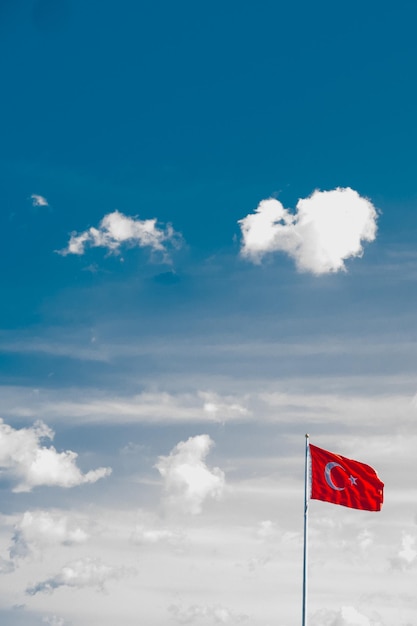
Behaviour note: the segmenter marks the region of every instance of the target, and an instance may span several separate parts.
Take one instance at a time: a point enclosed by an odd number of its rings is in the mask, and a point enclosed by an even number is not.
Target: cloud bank
[[[169,224],[164,229],[157,227],[157,218],[144,220],[128,217],[117,210],[104,216],[100,223],[98,228],[92,227],[81,233],[72,233],[67,247],[59,252],[64,256],[70,254],[83,255],[88,247],[102,247],[113,253],[117,253],[123,243],[133,247],[149,247],[152,251],[167,254],[167,243],[177,247],[180,243],[180,237]]]
[[[316,191],[309,197],[298,201],[295,214],[289,212],[278,200],[271,198],[261,201],[254,213],[248,215],[239,222],[242,234],[241,255],[255,263],[259,263],[266,254],[274,252],[286,252],[295,262],[299,272],[309,272],[317,275],[346,270],[344,261],[349,258],[363,256],[363,242],[370,242],[375,239],[377,228],[377,211],[369,200],[361,196],[354,190],[348,187],[335,189],[330,191]]]
[[[209,469],[205,462],[206,457],[214,442],[207,434],[190,437],[187,441],[179,442],[170,453],[169,456],[160,456],[156,467],[164,480],[166,490],[172,503],[180,505],[187,513],[196,514],[201,513],[203,502],[208,498],[219,498],[224,490],[225,482],[224,473],[218,468]]]
[[[76,465],[77,453],[70,451],[58,452],[53,446],[47,447],[41,445],[41,439],[47,439],[52,440],[54,435],[53,431],[41,421],[36,422],[32,428],[15,429],[6,423],[0,417],[0,468],[5,469],[12,478],[19,481],[13,492],[27,492],[38,486],[58,486],[68,488],[87,483],[93,483],[111,473],[111,469],[102,467],[83,474]]]

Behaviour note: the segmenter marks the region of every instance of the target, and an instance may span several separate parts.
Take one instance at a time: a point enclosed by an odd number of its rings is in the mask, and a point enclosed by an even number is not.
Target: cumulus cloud
[[[12,491],[17,492],[27,492],[38,486],[58,486],[68,488],[87,483],[93,483],[111,473],[111,469],[102,467],[83,474],[76,465],[77,453],[70,451],[58,452],[53,446],[47,447],[42,444],[42,440],[47,439],[52,440],[54,436],[53,432],[47,425],[40,421],[36,422],[32,428],[15,429],[0,419],[0,468],[4,469],[10,476],[19,482]]]
[[[240,254],[255,263],[260,263],[265,254],[279,251],[286,253],[294,260],[299,271],[312,273],[317,275],[345,270],[344,260],[363,255],[363,242],[370,242],[375,239],[377,228],[377,211],[369,200],[361,196],[354,190],[348,187],[335,189],[330,191],[316,191],[309,197],[298,201],[295,214],[289,212],[278,200],[271,198],[261,201],[255,212],[239,221],[243,240]]]
[[[64,256],[70,254],[83,255],[87,247],[102,247],[113,253],[117,253],[123,243],[133,247],[149,247],[154,252],[162,253],[163,257],[167,259],[167,243],[178,248],[181,240],[179,234],[174,231],[170,224],[163,228],[157,227],[157,218],[144,220],[128,217],[117,210],[104,216],[97,228],[92,227],[85,231],[78,234],[74,232],[71,236],[67,247],[59,252]]]
[[[174,504],[180,504],[184,510],[193,514],[201,513],[203,502],[208,498],[219,498],[224,490],[225,480],[223,471],[218,468],[209,469],[204,461],[214,443],[208,435],[204,434],[190,438],[177,444],[168,456],[160,456],[156,467],[163,478],[170,502]]]
[[[43,207],[49,206],[49,204],[46,198],[40,195],[36,194],[32,194],[31,196],[32,204],[35,207],[40,207],[45,206]]]
[[[176,622],[182,624],[188,624],[203,621],[218,624],[230,624],[239,623],[248,619],[247,615],[236,613],[225,607],[216,605],[212,606],[206,605],[199,605],[195,604],[187,607],[179,604],[173,604],[168,607],[172,619]]]
[[[30,595],[35,595],[41,592],[51,592],[58,588],[63,587],[81,588],[92,587],[99,591],[104,591],[106,582],[112,579],[118,579],[127,574],[128,570],[113,567],[105,564],[98,560],[89,558],[85,558],[73,562],[67,565],[57,574],[26,589],[26,593]]]
[[[20,521],[16,524],[11,546],[9,552],[11,559],[22,558],[34,553],[36,554],[42,551],[46,546],[69,545],[84,543],[88,538],[88,534],[82,524],[70,516],[59,511],[52,511],[36,510],[34,511],[26,511]]]

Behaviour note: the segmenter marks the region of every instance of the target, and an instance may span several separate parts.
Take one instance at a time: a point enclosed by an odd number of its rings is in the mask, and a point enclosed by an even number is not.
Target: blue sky
[[[304,435],[308,430],[314,444],[375,466],[386,486],[383,512],[372,514],[311,502],[309,618],[312,626],[412,626],[417,612],[413,579],[417,565],[417,508],[412,474],[416,442],[416,324],[417,235],[415,165],[416,62],[415,25],[417,9],[413,1],[358,3],[196,2],[81,0],[5,0],[0,4],[1,112],[0,154],[2,297],[0,312],[0,492],[0,617],[5,623],[59,626],[162,624],[289,626],[301,620],[301,590]]]

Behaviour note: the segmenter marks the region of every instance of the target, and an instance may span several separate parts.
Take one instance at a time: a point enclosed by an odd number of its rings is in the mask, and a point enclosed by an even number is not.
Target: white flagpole
[[[308,521],[309,485],[308,458],[309,448],[308,444],[309,434],[305,434],[305,475],[304,498],[304,538],[303,561],[303,590],[302,613],[302,626],[306,626],[307,622],[307,618],[306,614],[307,610],[307,559]]]

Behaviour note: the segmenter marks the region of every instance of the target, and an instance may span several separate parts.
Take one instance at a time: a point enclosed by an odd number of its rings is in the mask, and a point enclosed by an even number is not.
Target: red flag
[[[325,501],[357,509],[373,511],[380,511],[383,500],[383,490],[384,484],[379,478],[375,470],[368,465],[330,452],[310,444],[311,470],[311,498]]]

